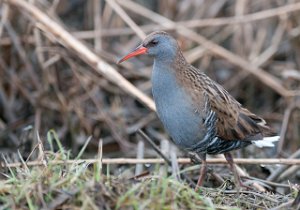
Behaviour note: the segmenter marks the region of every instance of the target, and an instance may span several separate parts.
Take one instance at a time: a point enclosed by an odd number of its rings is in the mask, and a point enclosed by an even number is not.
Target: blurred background
[[[140,43],[143,33],[148,34],[156,30],[165,30],[172,34],[178,41],[187,60],[222,85],[242,104],[253,112],[263,117],[281,137],[277,148],[263,150],[250,147],[236,152],[235,157],[288,157],[299,149],[300,119],[299,111],[300,65],[300,26],[300,1],[292,0],[206,0],[191,0],[179,1],[175,0],[153,1],[75,0],[30,0],[34,5],[53,20],[61,25],[76,38],[81,41],[145,94],[151,96],[151,78],[152,59],[142,56],[116,66],[117,59],[132,50]],[[0,1],[0,152],[13,158],[18,149],[26,158],[38,142],[37,133],[47,150],[48,144],[46,140],[47,132],[52,129],[57,133],[63,145],[76,155],[90,136],[91,140],[83,157],[94,157],[97,152],[99,139],[103,140],[103,157],[137,157],[137,145],[143,140],[135,132],[141,128],[159,145],[162,140],[168,137],[155,113],[138,100],[129,95],[122,89],[92,68],[79,53],[69,48],[48,29],[38,23],[37,19],[20,7]],[[155,157],[156,153],[147,145],[140,144],[145,157]],[[130,28],[127,17],[133,23]],[[189,35],[191,30],[197,33]],[[178,156],[185,155],[179,151]]]

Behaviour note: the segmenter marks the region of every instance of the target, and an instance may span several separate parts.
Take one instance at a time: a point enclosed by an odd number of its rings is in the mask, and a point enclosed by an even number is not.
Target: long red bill
[[[146,53],[147,52],[147,48],[143,47],[144,46],[140,46],[138,47],[132,52],[128,54],[122,58],[117,62],[119,64],[126,60],[127,60],[138,55],[141,55]]]

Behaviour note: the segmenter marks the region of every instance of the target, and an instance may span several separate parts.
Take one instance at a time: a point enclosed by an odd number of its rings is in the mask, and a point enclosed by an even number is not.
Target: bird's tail
[[[274,143],[275,142],[279,140],[280,136],[274,136],[270,137],[265,137],[261,140],[256,140],[251,142],[254,144],[258,147],[260,148],[265,147],[273,147],[275,146]]]

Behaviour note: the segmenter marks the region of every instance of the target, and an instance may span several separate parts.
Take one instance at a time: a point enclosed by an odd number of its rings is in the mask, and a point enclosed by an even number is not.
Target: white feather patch
[[[275,146],[274,143],[275,142],[279,140],[280,136],[273,136],[271,137],[266,137],[262,139],[264,140],[260,140],[252,141],[252,143],[253,143],[258,147],[260,148],[265,147],[273,147]]]
[[[257,123],[257,124],[262,126],[266,125],[266,121],[262,119],[261,118],[261,122]]]

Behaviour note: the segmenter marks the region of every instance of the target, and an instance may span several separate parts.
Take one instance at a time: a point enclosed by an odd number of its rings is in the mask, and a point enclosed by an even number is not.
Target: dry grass
[[[40,157],[45,164],[41,166],[28,167],[25,161],[20,156],[23,167],[12,168],[8,167],[6,172],[2,172],[3,178],[0,182],[0,209],[75,209],[79,208],[84,209],[169,209],[214,209],[214,206],[209,198],[199,194],[185,184],[168,177],[149,177],[142,180],[130,179],[110,175],[109,164],[102,170],[103,166],[101,160],[97,163],[90,165],[84,162],[71,164],[56,164],[57,160],[68,161],[71,154],[62,147],[59,140],[48,135],[48,139],[51,145],[57,143],[59,148],[58,152],[40,150]],[[80,159],[80,153],[75,159]]]
[[[160,175],[159,170],[155,170],[150,175],[137,178],[125,178],[126,174],[134,168],[127,168],[121,174],[112,176],[110,169],[111,165],[103,165],[101,160],[93,164],[89,164],[83,161],[72,164],[56,164],[57,160],[68,162],[72,154],[61,146],[59,140],[48,135],[48,140],[51,145],[58,144],[58,152],[39,150],[39,157],[40,161],[44,162],[44,165],[34,166],[28,166],[26,162],[20,157],[23,166],[12,168],[9,167],[2,171],[2,178],[0,182],[0,209],[65,209],[254,209],[258,208],[265,209],[269,209],[291,201],[296,195],[282,195],[270,193],[260,193],[253,191],[244,191],[226,190],[228,183],[225,182],[220,188],[202,188],[196,193],[187,183],[178,181],[172,176]],[[81,152],[75,159],[80,160],[80,154],[85,151],[83,148]],[[55,135],[53,131],[50,132]]]

